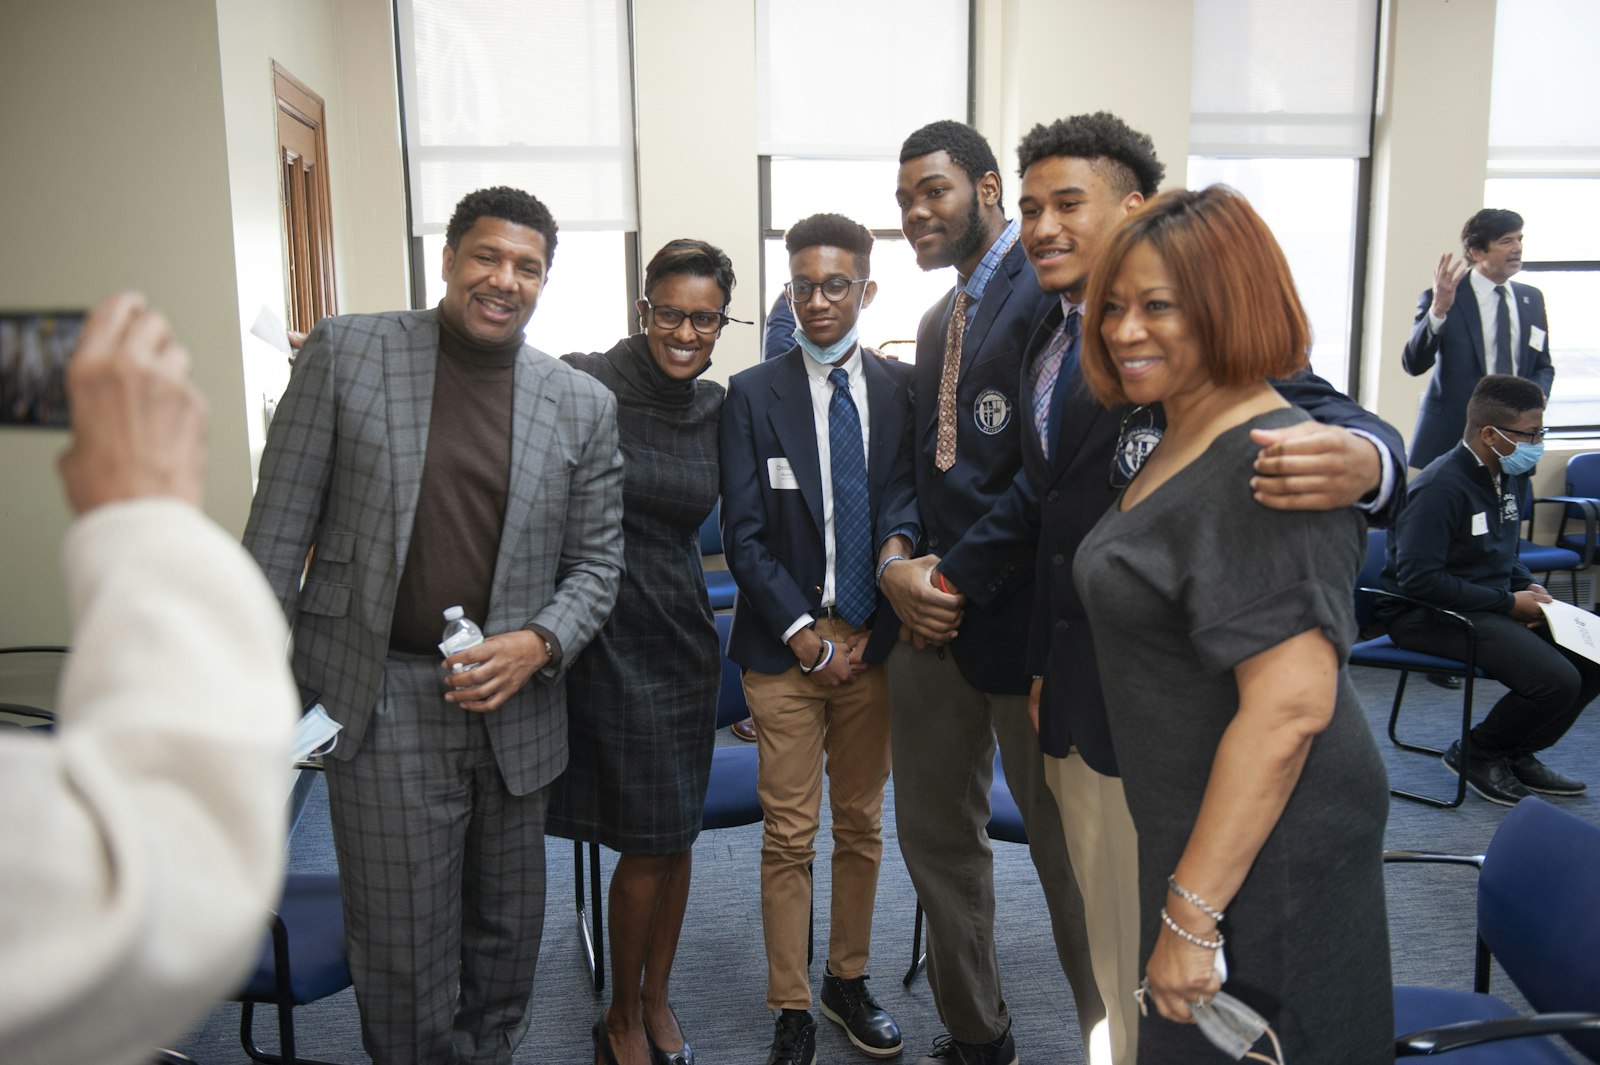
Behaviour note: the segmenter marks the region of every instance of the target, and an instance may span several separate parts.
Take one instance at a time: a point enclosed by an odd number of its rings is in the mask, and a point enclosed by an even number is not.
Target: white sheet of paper
[[[293,353],[289,343],[282,319],[268,306],[263,304],[250,332],[287,356]]]
[[[1540,604],[1556,643],[1593,661],[1600,662],[1600,617],[1560,600]]]
[[[1486,512],[1479,512],[1472,515],[1471,522],[1471,535],[1475,536],[1486,535],[1488,531]]]
[[[798,490],[800,486],[791,464],[787,458],[778,457],[768,459],[767,463],[770,487],[774,490]]]

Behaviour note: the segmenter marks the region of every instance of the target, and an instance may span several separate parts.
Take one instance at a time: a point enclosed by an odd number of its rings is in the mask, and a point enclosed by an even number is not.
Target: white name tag
[[[1486,512],[1478,512],[1473,515],[1471,519],[1471,535],[1477,536],[1488,534],[1488,528]]]
[[[775,490],[798,490],[799,486],[797,478],[788,459],[779,457],[767,460],[770,487]]]
[[[1546,340],[1546,334],[1545,330],[1537,326],[1531,326],[1530,330],[1529,345],[1533,350],[1543,352]]]

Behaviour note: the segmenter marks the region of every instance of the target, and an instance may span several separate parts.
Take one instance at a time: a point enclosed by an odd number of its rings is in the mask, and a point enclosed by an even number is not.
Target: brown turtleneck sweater
[[[397,592],[391,626],[390,648],[409,653],[434,655],[445,623],[441,611],[452,605],[463,606],[466,616],[482,625],[486,619],[508,495],[515,360],[524,340],[520,334],[502,345],[485,346],[453,328],[440,313],[440,346],[423,471],[408,551]]]

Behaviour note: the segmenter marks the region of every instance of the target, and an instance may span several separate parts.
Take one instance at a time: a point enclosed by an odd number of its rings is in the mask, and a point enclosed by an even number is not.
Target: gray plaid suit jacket
[[[345,727],[333,756],[348,758],[357,750],[378,696],[399,579],[406,559],[424,465],[438,351],[436,310],[325,318],[308,337],[271,424],[244,541],[280,600],[294,634],[293,667],[298,682],[320,694],[330,715]],[[491,636],[537,622],[556,636],[569,662],[601,626],[614,605],[622,571],[621,470],[613,395],[595,380],[525,345],[516,362],[509,494],[484,632]],[[567,763],[564,683],[547,669],[485,719],[499,765],[511,793],[525,794],[549,783]],[[314,546],[316,551],[301,583],[304,560]]]

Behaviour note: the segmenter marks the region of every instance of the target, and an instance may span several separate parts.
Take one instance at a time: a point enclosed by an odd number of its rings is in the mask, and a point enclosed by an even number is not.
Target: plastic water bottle
[[[458,605],[446,608],[443,612],[446,623],[439,648],[446,658],[484,642],[484,636],[478,625],[470,619],[465,617],[463,608]],[[456,663],[452,670],[457,673],[478,667],[479,663]]]

